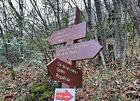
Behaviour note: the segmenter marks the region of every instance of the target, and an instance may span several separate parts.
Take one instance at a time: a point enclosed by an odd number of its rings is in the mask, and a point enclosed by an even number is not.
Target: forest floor
[[[83,87],[81,88],[77,88],[76,91],[76,97],[77,101],[140,101],[140,61],[136,61],[124,67],[117,66],[115,63],[107,66],[107,69],[102,68],[102,66],[95,67],[93,66],[84,67],[83,70]],[[0,66],[0,101],[25,101],[25,97],[27,93],[31,87],[34,82],[51,83],[52,81],[48,75],[46,65],[44,64],[35,64],[35,62],[31,59],[19,65],[15,66],[12,72],[8,69],[3,67],[4,66]],[[50,101],[53,101],[53,95],[52,98]],[[11,76],[14,75],[14,78]],[[42,101],[46,101],[44,100],[39,100]]]

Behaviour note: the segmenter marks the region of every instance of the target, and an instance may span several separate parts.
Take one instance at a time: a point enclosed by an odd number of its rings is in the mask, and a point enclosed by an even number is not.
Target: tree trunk
[[[115,60],[122,65],[124,61],[125,57],[125,49],[124,51],[125,47],[125,34],[122,28],[121,20],[122,16],[121,7],[121,2],[117,0],[113,0],[114,8],[115,17],[114,28],[115,38],[114,42],[115,40],[114,45],[114,49],[115,53],[114,51],[115,56]]]
[[[106,44],[106,32],[105,32],[103,24],[104,24],[103,19],[101,7],[100,2],[101,4],[101,0],[94,0],[95,4],[96,12],[98,23],[97,22],[98,28],[98,33],[100,37],[99,40],[100,41],[102,46],[103,46],[103,50],[102,51],[105,58],[106,63],[108,58],[108,56],[107,58],[108,54],[108,50]]]
[[[5,56],[8,61],[8,46],[5,40],[2,27],[1,26],[0,24],[0,36],[2,37],[3,43],[5,50]]]
[[[140,0],[120,0],[122,4],[126,9],[127,11],[134,23],[134,25],[137,31],[138,36],[140,37],[140,5],[139,7],[140,2],[139,4]]]
[[[23,33],[23,22],[24,18],[23,5],[23,0],[19,0],[19,9],[20,13],[19,22],[19,30],[20,36],[22,39]]]
[[[88,21],[89,27],[91,30],[92,24],[92,17],[91,14],[92,16],[91,9],[91,0],[88,0]]]
[[[107,10],[110,15],[111,13],[111,11],[112,9],[108,1],[109,0],[104,0],[104,3]]]
[[[91,7],[91,0],[88,0],[87,4],[85,0],[83,0],[87,14],[88,22],[88,26],[91,31],[92,27],[92,17],[91,14],[92,16]]]
[[[60,14],[59,1],[60,0],[57,0],[57,4],[56,2],[57,6],[57,12],[54,6],[50,0],[47,0],[50,6],[54,13],[54,15],[57,20],[57,25],[58,29],[57,27],[58,30],[61,29],[60,17],[59,12]]]
[[[60,18],[60,9],[59,4],[60,4],[59,0],[55,0],[57,1],[57,17],[58,25],[58,29],[61,29],[61,25]]]
[[[23,8],[23,0],[19,0],[19,9],[20,13],[17,11],[13,4],[11,0],[8,0],[8,2],[10,6],[13,10],[16,15],[19,29],[19,34],[18,35],[21,39],[23,35],[23,15],[24,17]]]
[[[45,28],[46,33],[48,30],[47,22],[46,21],[43,17],[40,11],[36,1],[34,0],[30,0],[30,1],[34,8],[41,20]],[[48,33],[47,34],[48,36]]]

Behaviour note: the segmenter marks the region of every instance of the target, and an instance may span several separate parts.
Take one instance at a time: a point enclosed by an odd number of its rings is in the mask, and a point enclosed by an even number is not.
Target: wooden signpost
[[[76,86],[77,87],[82,87],[82,71],[63,61],[57,58],[56,57],[53,61],[48,64],[48,68],[51,75],[52,79],[58,81],[68,84],[72,87]]]
[[[64,29],[62,29],[58,31],[53,32],[51,36],[48,39],[49,43],[52,45],[63,43],[67,43],[66,46],[63,46],[59,48],[55,49],[55,59],[48,64],[48,69],[51,76],[53,80],[59,81],[62,83],[63,87],[65,87],[64,84],[67,84],[71,86],[69,87],[75,87],[73,86],[80,87],[82,86],[82,71],[76,68],[76,63],[73,63],[79,60],[93,58],[99,53],[102,48],[102,47],[99,43],[94,40],[87,41],[79,43],[75,43],[74,41],[78,39],[80,39],[86,36],[86,22],[80,23],[79,24],[80,18],[80,12],[78,8],[76,6],[76,9],[71,16],[72,16],[75,14],[75,17],[71,19],[70,25],[71,24],[74,22],[77,25],[72,25]],[[68,63],[72,61],[72,64],[68,64]],[[73,21],[72,20],[72,19],[76,19]],[[74,13],[76,12],[76,14]]]
[[[62,58],[60,59],[72,61],[73,60],[80,60],[84,59],[93,58],[99,53],[102,48],[102,47],[99,43],[94,40],[92,40],[88,41],[79,43],[72,44],[71,46],[64,46],[56,49],[56,56],[54,57]]]
[[[70,41],[70,40],[74,40],[82,38],[86,36],[86,22],[84,22],[76,25],[72,25],[67,28],[57,31],[53,32],[52,34],[48,39],[49,43],[52,45],[58,44]]]
[[[69,25],[76,24],[80,23],[80,11],[78,7],[73,7],[75,8],[69,9]]]

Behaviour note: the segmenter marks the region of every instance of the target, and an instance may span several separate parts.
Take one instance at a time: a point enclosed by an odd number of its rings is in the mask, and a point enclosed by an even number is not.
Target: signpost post
[[[69,25],[73,24],[77,24],[80,23],[80,11],[78,7],[73,7],[75,8],[69,9]]]
[[[60,44],[62,43],[66,43],[66,45],[56,49],[55,59],[48,64],[48,66],[49,72],[53,80],[59,81],[62,83],[62,87],[66,87],[66,84],[70,85],[72,87],[76,86],[77,87],[81,87],[82,85],[82,71],[77,68],[76,67],[76,61],[79,60],[93,58],[99,53],[102,48],[102,47],[99,43],[94,40],[87,41],[79,43],[74,43],[78,41],[77,40],[82,38],[86,36],[86,22],[80,23],[80,11],[76,6],[76,8],[73,14],[72,12],[70,18],[70,23],[68,24],[72,24],[74,23],[76,25],[72,25],[64,29],[62,29],[58,31],[53,32],[51,36],[48,39],[49,43],[52,45]],[[70,62],[72,62],[71,64],[67,64]],[[62,95],[65,93],[61,94]]]

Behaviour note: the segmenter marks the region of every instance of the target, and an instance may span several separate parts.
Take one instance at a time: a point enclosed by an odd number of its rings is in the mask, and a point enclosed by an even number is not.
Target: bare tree
[[[59,0],[56,0],[56,3],[57,7],[55,7],[55,3],[49,0],[47,0],[50,6],[54,13],[55,18],[56,16],[57,22],[57,26],[58,28],[56,29],[61,29],[60,16],[60,11],[59,2],[60,4]]]
[[[18,36],[21,37],[23,36],[23,22],[24,18],[23,5],[23,0],[19,0],[18,4],[19,2],[19,11],[21,12],[18,12],[18,11],[14,6],[11,0],[8,0],[8,2],[10,6],[13,10],[14,11],[17,18],[18,25],[19,29],[19,33]]]
[[[91,30],[92,28],[92,13],[91,10],[92,12],[91,5],[91,0],[88,0],[87,4],[86,1],[87,0],[83,0],[87,14],[88,18],[88,26]]]
[[[46,33],[48,30],[47,22],[46,21],[43,17],[40,11],[36,1],[34,0],[30,0],[30,1],[33,6],[35,10],[39,16],[45,28]]]
[[[111,5],[109,4],[109,0],[104,0],[104,3],[107,10],[110,15],[111,13],[112,8]]]
[[[140,5],[140,0],[120,0],[122,4],[123,5],[130,16],[134,23],[134,25],[137,31],[138,36],[140,37],[140,8],[139,3]]]
[[[104,20],[102,11],[101,6],[101,0],[94,0],[95,4],[97,19],[97,23],[98,33],[100,37],[99,39],[103,47],[103,53],[105,57],[105,61],[107,61],[108,51],[107,47],[105,46],[107,46],[106,43],[106,34],[104,24]]]
[[[121,20],[122,16],[121,6],[121,2],[117,0],[113,0],[114,7],[115,17],[114,27],[115,35],[114,50],[115,56],[115,60],[122,64],[124,63],[125,59],[125,52],[124,54],[125,50],[124,52],[125,46],[125,34],[123,29],[122,28]]]

